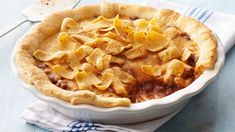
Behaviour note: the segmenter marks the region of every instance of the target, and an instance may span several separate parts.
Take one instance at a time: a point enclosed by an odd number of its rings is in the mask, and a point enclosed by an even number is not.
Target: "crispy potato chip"
[[[110,26],[112,27],[104,28],[99,29],[99,31],[106,32],[112,31],[112,30],[116,28],[114,26]]]
[[[41,61],[49,61],[56,58],[60,58],[64,56],[66,53],[67,52],[62,51],[58,51],[53,53],[52,51],[52,53],[48,53],[42,50],[38,49],[39,50],[36,50],[33,54],[34,57]]]
[[[102,78],[101,79],[102,83],[100,84],[96,84],[95,87],[100,90],[106,90],[108,87],[109,89],[109,87],[112,83],[112,82],[114,75],[111,73],[110,73],[104,72],[106,73],[102,73]]]
[[[181,57],[181,60],[184,61],[189,60],[187,59],[191,56],[192,52],[186,48],[185,48]]]
[[[183,74],[185,67],[184,68],[184,63],[179,60],[175,59],[173,59],[169,64],[167,70],[167,72],[171,74],[172,75],[177,76],[181,76]]]
[[[173,38],[177,36],[180,32],[179,30],[178,30],[174,27],[170,27],[166,29],[164,33],[165,35],[171,38]]]
[[[116,38],[113,38],[116,40],[123,43],[124,44],[128,44],[132,42],[133,39],[134,41],[134,36],[133,32],[129,33],[126,35],[122,35],[124,36],[120,35]]]
[[[69,69],[70,67],[68,64],[64,63],[57,63],[65,69]]]
[[[181,57],[182,53],[182,51],[174,45],[169,45],[171,46],[167,47],[168,48],[164,50],[159,53],[159,56],[162,61],[162,62],[166,62],[173,59],[177,59],[177,58]]]
[[[135,28],[137,31],[141,31],[146,32],[148,30],[148,26],[149,22],[144,19],[137,19],[139,20],[135,20],[134,23],[134,25],[137,27]]]
[[[82,29],[83,32],[88,32],[94,30],[105,28],[108,28],[114,25],[112,25],[112,20],[106,19],[102,19],[104,20],[97,20],[95,23],[94,21],[90,23],[83,26]]]
[[[90,72],[95,73],[96,70],[95,69],[91,64],[87,63],[83,63],[79,68],[79,70],[87,72]]]
[[[86,58],[87,62],[91,64],[92,66],[96,66],[96,60],[99,58],[101,58],[106,55],[105,52],[98,48],[95,48],[93,52],[88,56]]]
[[[82,71],[80,72],[76,72],[75,77],[75,79],[79,87],[79,89],[87,89],[91,87],[93,85],[99,84],[102,83],[100,79],[95,76],[97,75],[93,74],[95,73]]]
[[[143,57],[147,55],[147,52],[144,45],[142,44],[140,44],[130,49],[123,53],[128,59],[134,59],[139,57]]]
[[[59,48],[62,50],[74,50],[78,44],[79,45],[80,45],[79,42],[78,42],[67,33],[65,32],[61,32],[58,36],[57,40],[59,45]]]
[[[101,48],[104,43],[101,38],[95,38],[97,39],[92,39],[94,40],[84,42],[84,46],[85,45],[89,46],[93,48],[97,47],[98,44]],[[107,46],[106,44],[105,46]]]
[[[111,55],[106,55],[104,51],[103,51],[98,48],[97,48],[87,57],[86,58],[87,62],[89,63],[95,67],[99,70],[102,70],[108,68],[111,60]]]
[[[68,80],[67,83],[68,87],[73,91],[75,91],[79,90],[79,88],[75,80]]]
[[[157,23],[157,19],[156,18],[152,18],[149,22],[149,25],[156,25]]]
[[[96,63],[96,68],[101,71],[102,70],[108,68],[110,64],[111,59],[111,55],[105,55],[105,56],[97,58]]]
[[[126,88],[127,88],[127,84],[122,83],[120,79],[116,77],[114,77],[112,81],[112,86],[115,92],[116,93],[120,95],[124,95],[124,96],[128,95],[128,92]]]
[[[161,75],[161,69],[159,65],[151,66],[153,65],[141,65],[141,70],[146,74],[153,77],[156,77]]]
[[[117,15],[113,20],[113,24],[115,28],[121,28],[122,24],[121,20],[119,19],[119,15]]]
[[[87,42],[83,44],[93,47],[99,48],[106,51],[109,54],[115,55],[120,53],[125,49],[125,45],[124,47],[123,44],[118,41],[115,40],[110,38],[104,37],[102,38],[98,38],[91,42]],[[129,44],[127,48],[130,46]]]
[[[68,61],[69,66],[74,70],[81,65],[80,62],[81,60],[85,58],[86,54],[84,49],[83,48],[79,48],[77,49],[73,52],[70,54]]]
[[[128,88],[132,88],[127,86],[130,85],[134,85],[136,82],[135,78],[128,73],[124,71],[119,67],[114,67],[112,68],[108,68],[103,71],[103,73],[110,73],[114,74],[114,76],[112,82],[112,86],[115,91],[115,93],[122,95],[127,95],[129,91]]]
[[[117,38],[119,36],[117,34],[110,31],[100,36],[105,37],[107,37],[113,39]]]
[[[62,23],[60,31],[62,32],[66,32],[70,29],[76,29],[78,26],[77,22],[71,18],[65,18]]]
[[[133,30],[133,28],[129,26],[123,26],[120,30],[125,33],[127,34],[132,32]]]
[[[120,79],[123,83],[130,84],[134,84],[136,81],[134,77],[120,68],[121,67],[114,67],[112,68],[113,70],[114,75]]]
[[[80,48],[76,49],[73,53],[78,57],[76,58],[74,59],[80,60],[84,59],[84,58],[86,55],[85,49],[83,48]]]
[[[125,46],[123,46],[123,44],[113,39],[107,38],[103,38],[103,41],[106,41],[108,44],[106,48],[105,47],[105,51],[109,54],[114,55],[121,53],[125,48]]]
[[[80,91],[81,90],[88,90],[92,89],[92,85],[84,84],[82,84],[82,83],[78,85]]]
[[[157,32],[162,34],[163,33],[159,25],[157,25],[157,21],[156,18],[152,18],[154,19],[151,19],[148,26],[149,26],[149,29]]]
[[[138,31],[134,32],[134,40],[137,42],[141,42],[145,40],[145,32],[141,31]]]
[[[166,38],[166,37],[159,33],[152,30],[150,30],[147,32],[146,39],[148,42],[146,44],[146,49],[152,52],[156,52],[161,50],[167,47],[169,43],[169,39]]]
[[[111,22],[113,20],[107,19],[107,18],[103,16],[100,16],[98,17],[91,22],[92,23],[96,23],[102,21],[110,21]]]
[[[110,63],[114,63],[119,64],[121,65],[125,63],[125,60],[119,57],[113,56],[112,55]]]
[[[54,64],[66,64],[67,62],[67,60],[69,57],[68,53],[63,51],[58,51],[55,53],[64,52],[65,54],[65,55],[59,58],[55,58],[49,61],[52,62]],[[51,54],[51,53],[50,52],[50,54]]]
[[[69,71],[65,69],[65,68],[60,65],[54,65],[52,68],[53,72],[54,72],[59,75],[67,79],[71,79],[70,80],[74,78],[74,74],[73,71]]]
[[[79,42],[83,44],[85,42],[90,42],[94,40],[93,38],[85,36],[86,35],[75,34],[77,35],[70,35]]]
[[[122,37],[122,39],[126,41],[130,41],[128,38],[129,35],[130,37],[133,32],[133,28],[131,26],[127,25],[123,25],[122,21],[119,19],[119,15],[117,15],[113,20],[113,24],[115,28],[116,33]]]
[[[91,54],[93,51],[95,49],[91,47],[86,45],[82,45],[78,48],[81,49],[79,48],[83,49],[86,55],[87,56]]]

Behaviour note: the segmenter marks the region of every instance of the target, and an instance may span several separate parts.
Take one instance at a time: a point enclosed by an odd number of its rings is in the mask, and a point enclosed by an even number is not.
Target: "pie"
[[[133,103],[138,103],[148,100],[162,98],[188,86],[206,70],[213,68],[217,57],[217,42],[213,35],[212,31],[198,21],[168,9],[156,9],[149,7],[134,5],[130,5],[115,3],[104,3],[100,4],[85,6],[78,9],[68,10],[55,13],[49,16],[44,20],[36,25],[20,40],[16,55],[16,62],[22,77],[26,82],[35,86],[39,91],[48,96],[55,97],[75,105],[82,104],[89,104],[101,107],[129,106]]]

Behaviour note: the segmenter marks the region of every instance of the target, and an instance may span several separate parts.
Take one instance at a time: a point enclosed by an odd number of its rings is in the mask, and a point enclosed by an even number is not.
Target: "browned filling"
[[[148,100],[160,98],[170,95],[176,91],[186,87],[195,80],[194,70],[198,57],[197,53],[194,51],[197,51],[197,48],[192,41],[189,35],[186,33],[179,32],[176,28],[172,27],[167,27],[170,29],[165,33],[169,32],[168,36],[173,40],[178,49],[184,51],[185,47],[191,51],[192,53],[188,59],[183,62],[187,65],[184,70],[182,76],[170,76],[166,79],[162,76],[153,77],[143,73],[140,67],[142,65],[160,65],[162,69],[162,74],[165,74],[167,71],[167,65],[170,60],[163,62],[160,58],[158,53],[147,51],[145,55],[138,58],[131,59],[127,59],[125,56],[120,54],[113,57],[121,58],[125,60],[125,62],[121,64],[115,63],[109,65],[112,67],[119,67],[125,71],[133,76],[136,80],[136,84],[130,88],[128,95],[117,95],[112,87],[110,87],[105,91],[100,91],[96,89],[91,89],[94,91],[105,96],[109,96],[128,97],[132,103],[136,103],[141,102]],[[53,72],[49,65],[45,62],[37,61],[37,67],[41,68],[47,75],[50,81],[57,86],[63,89],[68,90],[74,91],[79,90],[77,83],[73,80],[68,80]],[[138,17],[133,16],[128,19],[134,20],[139,19]],[[180,56],[173,59],[180,59]],[[104,93],[109,93],[105,95]],[[83,60],[80,61],[83,63]],[[131,86],[126,86],[129,87]]]
[[[175,77],[175,78],[168,79],[165,83],[162,77],[160,77],[152,79],[142,82],[137,82],[137,84],[133,87],[128,96],[132,103],[136,103],[141,102],[148,100],[160,98],[167,96],[175,92],[176,91],[181,89],[187,86],[192,82],[195,80],[194,73],[194,68],[186,68],[183,73],[182,77],[180,78]],[[63,89],[68,90],[73,90],[72,86],[76,86],[75,82],[65,79],[55,73],[53,73],[51,68],[46,63],[40,62],[39,62],[37,66],[38,67],[44,71],[47,75],[50,81],[57,86]],[[194,67],[197,60],[197,58],[196,57],[192,55],[188,60],[188,62],[187,62],[190,66]],[[107,90],[110,94],[111,93],[115,94],[115,92],[111,87]],[[134,73],[130,71],[126,71],[135,77],[136,79],[138,75],[132,74]],[[184,80],[182,83],[182,79]]]
[[[129,96],[129,100],[130,99],[132,103],[136,103],[141,102],[148,100],[160,98],[167,96],[189,85],[195,79],[194,76],[194,70],[192,69],[185,69],[184,74],[183,72],[183,77],[185,80],[190,79],[187,83],[182,83],[176,79],[168,80],[170,82],[167,82],[167,83],[162,80],[164,79],[160,77],[153,80],[142,83],[138,83],[134,89],[131,92]]]

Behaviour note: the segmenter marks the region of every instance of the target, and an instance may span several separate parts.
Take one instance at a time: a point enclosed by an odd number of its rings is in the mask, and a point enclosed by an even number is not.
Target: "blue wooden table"
[[[172,132],[170,131],[178,132],[191,131],[199,132],[197,131],[218,132],[235,132],[235,68],[235,46],[227,53],[225,65],[221,72],[215,81],[208,86],[203,92],[196,96],[186,105],[184,109],[173,118],[157,130],[159,132]],[[23,89],[12,72],[10,66],[10,57],[13,49],[18,38],[24,34],[33,24],[28,22],[18,28],[6,36],[0,39],[0,132],[42,132],[46,131],[33,125],[29,125],[19,118],[20,115],[26,106],[36,100],[31,94]],[[23,18],[19,13],[23,8],[33,3],[33,0],[0,0],[0,30],[7,26]],[[217,0],[168,0],[172,1],[196,6],[228,13],[235,15],[235,0],[225,0],[227,1]],[[76,6],[78,7],[87,4],[98,2],[101,2],[98,0],[83,0]],[[143,0],[119,0],[120,2],[131,3],[141,3]]]

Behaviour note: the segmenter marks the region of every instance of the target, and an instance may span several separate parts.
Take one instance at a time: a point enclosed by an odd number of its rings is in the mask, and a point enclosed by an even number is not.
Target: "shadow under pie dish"
[[[209,81],[215,76],[223,62],[223,54],[220,61],[217,57],[218,51],[217,40],[212,33],[206,26],[191,18],[187,17],[168,9],[155,9],[143,6],[112,3],[103,3],[101,4],[82,7],[78,9],[69,10],[56,13],[49,16],[44,20],[36,25],[25,35],[21,38],[17,47],[13,58],[22,79],[28,84],[34,85],[36,89],[46,96],[54,97],[77,106],[82,106],[82,104],[89,104],[101,107],[116,107],[123,106],[127,109],[131,109],[139,104],[143,104],[152,100],[163,100],[172,95],[184,90],[189,85],[195,83],[209,69],[215,70],[214,74],[208,77],[207,81]],[[208,82],[203,82],[201,88],[208,84]],[[217,69],[215,67],[217,61],[219,63]],[[200,91],[199,89],[194,95]]]

